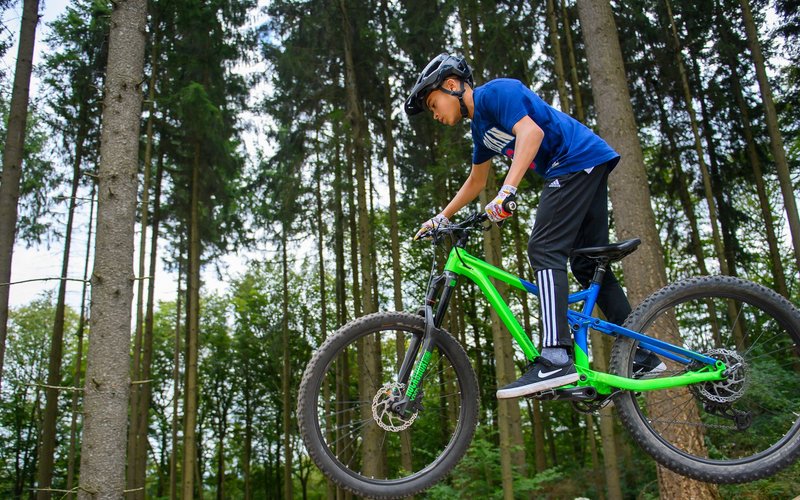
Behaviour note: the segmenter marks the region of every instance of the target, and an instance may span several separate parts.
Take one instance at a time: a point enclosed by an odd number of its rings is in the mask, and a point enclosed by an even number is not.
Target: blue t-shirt
[[[495,79],[473,90],[474,110],[471,127],[474,146],[473,153],[473,164],[480,164],[499,154],[513,158],[515,146],[515,137],[512,133],[513,126],[527,114],[544,132],[543,141],[530,167],[545,178],[551,178],[586,169],[608,162],[611,169],[619,162],[619,155],[602,139],[583,124],[550,106],[518,80],[510,79]]]

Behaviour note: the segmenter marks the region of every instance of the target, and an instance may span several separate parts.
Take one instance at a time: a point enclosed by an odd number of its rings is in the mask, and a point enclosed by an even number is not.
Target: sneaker
[[[633,375],[637,377],[650,376],[654,376],[666,370],[666,366],[660,358],[656,354],[649,350],[641,347],[638,347],[634,357],[633,366]]]
[[[564,365],[555,365],[541,356],[536,358],[528,370],[516,381],[498,390],[496,394],[498,399],[503,399],[514,398],[531,394],[558,387],[575,382],[579,379],[579,375],[576,370],[574,365],[571,361]]]

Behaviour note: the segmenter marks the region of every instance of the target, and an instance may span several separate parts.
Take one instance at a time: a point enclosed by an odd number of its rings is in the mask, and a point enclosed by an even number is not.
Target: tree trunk
[[[74,386],[78,387],[81,382],[82,374],[83,351],[86,316],[86,306],[87,282],[89,275],[89,265],[91,248],[95,198],[95,185],[91,189],[89,223],[84,266],[83,281],[79,319],[77,334],[77,350],[75,358],[74,375]],[[77,441],[78,403],[79,399],[78,392],[73,390],[71,406],[71,417],[68,459],[67,482],[66,488],[69,492],[73,489],[75,474],[75,465],[77,449]]]
[[[561,0],[561,4],[564,30],[566,38],[570,65],[570,79],[573,92],[573,96],[576,112],[575,116],[580,122],[585,123],[585,115],[580,86],[577,70],[577,66],[575,52],[572,35],[572,27],[565,0]]]
[[[786,157],[782,135],[779,126],[771,89],[766,72],[764,59],[756,27],[748,0],[739,0],[743,13],[743,18],[749,46],[754,62],[758,81],[765,109],[767,126],[770,137],[771,149],[776,166],[793,243],[796,269],[800,270],[800,219],[798,215],[794,190]]]
[[[695,212],[695,204],[689,189],[690,180],[682,167],[678,154],[678,148],[671,125],[664,107],[664,98],[659,92],[659,86],[649,77],[646,81],[656,99],[662,133],[667,137],[671,162],[670,166],[674,175],[680,202],[689,224],[690,234],[690,247],[697,261],[699,272],[703,275],[709,274],[705,261],[705,257],[702,244],[702,240],[698,226],[697,216]]]
[[[195,498],[195,471],[197,464],[197,445],[196,436],[198,404],[198,356],[200,277],[200,254],[201,248],[199,227],[200,143],[195,143],[191,187],[189,245],[189,259],[187,277],[187,316],[184,406],[184,427],[182,481],[182,499]]]
[[[349,18],[349,10],[346,0],[339,0],[342,19],[344,49],[346,104],[347,114],[351,129],[357,191],[358,247],[364,315],[378,310],[373,295],[373,281],[372,236],[369,220],[366,182],[365,157],[366,125],[361,105],[353,53],[353,33]],[[375,354],[379,347],[372,336],[359,340],[359,358],[364,360],[359,373],[359,381],[361,400],[371,400],[374,395],[371,380],[380,380],[376,376],[380,371],[380,358]],[[381,442],[381,430],[376,424],[372,423],[365,426],[362,450],[362,467],[364,475],[377,477],[382,475]],[[362,418],[371,419],[371,409],[368,404],[362,406]]]
[[[554,0],[546,0],[546,13],[549,31],[549,36],[553,54],[553,60],[561,111],[568,114],[570,113],[569,102],[567,95],[565,74],[560,41],[558,31],[558,22],[554,5]]]
[[[626,286],[632,303],[637,303],[666,283],[666,273],[660,241],[653,214],[642,152],[639,141],[615,24],[610,4],[602,0],[578,0],[579,16],[583,30],[600,133],[623,157],[609,179],[610,195],[614,210],[617,234],[622,239],[639,236],[644,243],[639,250],[622,261]],[[717,487],[672,474],[665,474],[660,467],[660,483],[662,495],[668,498],[685,497],[713,498],[718,496]],[[697,429],[690,429],[686,436],[687,442],[703,444],[702,435]]]
[[[336,275],[335,284],[336,321],[338,326],[346,323],[347,319],[346,287],[345,287],[347,272],[345,264],[344,239],[345,216],[343,209],[343,185],[342,172],[343,168],[340,156],[340,146],[337,142],[335,146],[336,158],[334,172],[334,246]],[[338,457],[344,457],[341,441],[341,431],[349,420],[348,412],[342,410],[343,402],[349,399],[345,388],[349,386],[349,377],[348,360],[344,357],[337,360],[336,373],[336,400],[339,404],[336,409],[337,420],[336,433],[336,453]],[[343,488],[337,488],[337,499],[344,499],[349,495]],[[341,136],[337,132],[336,137]],[[334,127],[339,128],[335,123]]]
[[[531,410],[532,430],[535,444],[534,448],[534,452],[536,472],[543,472],[546,468],[546,457],[545,448],[544,429],[542,421],[540,408],[541,402],[535,399],[528,399],[527,402]],[[524,240],[523,235],[518,218],[512,218],[512,223],[515,230],[515,249],[517,265],[517,272],[519,277],[529,280],[531,267],[528,262],[527,256],[524,249]],[[527,293],[523,293],[521,302],[523,311],[523,327],[530,336],[533,330],[530,319],[531,315]]]
[[[504,499],[513,499],[513,468],[524,477],[526,472],[524,445],[522,437],[520,408],[518,399],[498,401],[498,425],[500,440],[501,472]],[[516,373],[510,335],[500,320],[495,310],[491,307],[490,312],[496,364],[497,387],[501,387],[516,380]],[[487,263],[502,268],[502,258],[500,246],[500,235],[497,227],[484,233],[484,251]],[[481,206],[485,204],[497,189],[494,170],[490,168],[486,189],[480,195]],[[507,288],[500,283],[495,284],[505,300],[508,296]]]
[[[709,219],[712,230],[712,238],[721,273],[725,275],[731,275],[728,267],[722,238],[718,222],[718,213],[713,194],[710,175],[704,157],[704,150],[701,141],[697,119],[693,104],[693,100],[683,59],[681,46],[671,6],[670,0],[665,0],[666,7],[670,25],[676,60],[680,76],[686,107],[689,114],[694,143],[703,182],[705,198],[709,209]]]
[[[147,243],[147,229],[149,213],[154,116],[155,86],[158,66],[159,31],[157,27],[159,23],[155,22],[156,30],[150,57],[152,68],[149,84],[148,97],[148,113],[144,157],[144,173],[141,209],[138,274],[136,318],[136,325],[132,366],[133,380],[147,380],[143,375],[142,345],[144,332],[144,320],[145,250]],[[144,499],[144,482],[146,458],[146,444],[147,436],[140,435],[142,412],[140,406],[143,402],[142,393],[145,389],[144,384],[138,383],[132,386],[130,415],[131,419],[128,438],[128,452],[129,460],[127,481],[129,490],[137,490],[132,494],[133,499]],[[139,456],[144,457],[145,463],[140,462]],[[151,275],[148,283],[154,283]],[[148,413],[143,413],[146,421]],[[153,238],[158,238],[154,232]]]
[[[101,136],[97,233],[92,288],[91,334],[89,343],[84,401],[84,434],[81,457],[80,498],[122,496],[125,488],[125,460],[128,400],[130,389],[129,368],[133,265],[133,240],[137,189],[138,147],[142,98],[139,85],[142,80],[145,44],[146,1],[142,0],[118,0],[112,10],[108,63]]]
[[[175,333],[175,339],[173,355],[173,400],[171,434],[170,473],[170,500],[177,500],[178,468],[177,470],[178,428],[178,403],[180,396],[180,384],[181,322],[181,312],[183,292],[181,289],[181,279],[183,275],[183,258],[181,253],[183,248],[183,237],[180,235],[178,249],[178,278],[176,298]]]
[[[393,104],[389,79],[389,65],[391,61],[386,34],[389,28],[388,16],[389,8],[386,0],[381,0],[382,35],[381,40],[384,57],[384,72],[382,80],[383,92],[384,133],[388,174],[389,202],[389,228],[392,270],[393,296],[394,310],[403,311],[402,290],[402,275],[399,237],[400,231],[398,221],[397,198],[394,151],[395,145],[394,134],[394,122],[392,116]],[[400,435],[401,443],[401,466],[408,471],[413,471],[412,458],[412,450],[410,438],[410,433],[405,432]],[[397,361],[399,366],[405,355],[405,347],[403,343],[403,335],[398,332],[397,337]]]
[[[3,157],[2,184],[0,182],[0,284],[10,283],[13,248],[16,235],[18,201],[20,194],[20,185],[28,109],[29,91],[36,27],[38,20],[38,0],[24,0],[19,42],[12,95],[9,110],[6,141]],[[7,333],[8,309],[10,285],[0,285],[0,384],[1,386]]]
[[[292,500],[293,496],[292,471],[291,420],[291,396],[290,392],[291,382],[291,363],[289,347],[289,299],[287,233],[287,229],[284,225],[281,232],[282,238],[281,244],[282,250],[282,352],[283,365],[282,370],[282,390],[283,394],[282,409],[282,427],[284,438],[283,444],[284,450],[284,470],[283,474],[284,490],[284,499]]]
[[[227,418],[229,401],[224,401],[222,404],[222,410],[217,432],[219,441],[218,443],[217,458],[216,485],[216,496],[217,500],[223,500],[225,497],[224,483],[225,485],[225,437],[227,433]]]
[[[65,303],[74,216],[77,200],[78,189],[80,184],[84,139],[86,135],[86,119],[85,106],[81,105],[75,157],[73,164],[73,172],[62,260],[61,277],[57,296],[56,311],[50,349],[47,381],[45,410],[42,428],[41,442],[39,448],[39,464],[37,480],[39,488],[49,489],[52,484],[54,457],[57,430],[56,425],[58,408],[59,390],[54,388],[62,385],[61,369],[63,354],[63,342],[66,304]],[[52,494],[48,491],[37,491],[37,498],[41,500],[49,499]]]
[[[742,121],[743,133],[749,162],[753,171],[762,217],[765,226],[766,238],[769,248],[774,284],[776,291],[785,297],[789,297],[782,260],[773,222],[773,210],[766,189],[761,162],[758,154],[750,119],[748,106],[745,101],[737,69],[737,62],[728,55],[726,62],[730,70],[730,81],[732,89]],[[728,39],[728,29],[720,26],[721,38]],[[721,15],[718,22],[727,22]]]
[[[681,78],[681,83],[687,108],[689,114],[696,152],[698,156],[705,197],[709,208],[709,217],[712,229],[712,238],[721,273],[728,276],[734,274],[729,266],[722,234],[719,225],[720,216],[714,196],[714,189],[709,171],[704,159],[704,152],[701,141],[697,119],[693,104],[693,99],[688,80],[687,72],[683,61],[682,50],[671,6],[670,0],[664,0],[669,19],[679,73]],[[739,316],[733,301],[728,301],[727,308],[731,323],[735,325],[733,333],[737,347],[744,348],[744,335],[742,321],[735,321]]]
[[[244,500],[252,500],[253,496],[253,489],[251,469],[253,434],[253,409],[252,402],[247,395],[244,402],[245,407],[244,430],[244,439],[242,463],[244,490]]]
[[[140,375],[145,382],[140,385],[137,424],[138,428],[137,433],[139,444],[136,448],[137,452],[135,458],[137,475],[135,479],[135,489],[143,488],[135,493],[135,497],[144,500],[145,496],[144,491],[146,476],[147,450],[149,445],[148,436],[148,427],[149,411],[151,404],[152,384],[151,380],[153,356],[154,326],[155,276],[157,266],[158,243],[161,212],[160,202],[161,194],[161,185],[163,174],[163,155],[159,154],[156,174],[152,223],[152,232],[150,246],[148,281],[148,295],[145,312],[142,357]]]
[[[616,447],[614,424],[613,407],[606,406],[600,410],[600,422],[601,444],[603,452],[603,461],[607,498],[611,500],[622,500],[622,494],[620,480],[621,475],[619,470],[618,455]],[[594,369],[603,372],[607,372],[611,346],[613,342],[612,338],[602,334],[592,336],[591,343]]]
[[[321,311],[320,326],[320,346],[327,337],[327,324],[328,320],[327,309],[327,298],[325,273],[324,242],[325,234],[322,215],[323,209],[322,189],[321,185],[322,179],[322,168],[318,167],[316,174],[316,185],[315,189],[316,207],[317,241],[319,282],[320,288],[320,307]],[[336,492],[336,485],[328,478],[326,478],[326,486],[327,498],[331,499],[335,498]],[[330,418],[326,424],[327,436],[328,442],[333,442],[334,438],[332,432],[333,424]],[[330,401],[330,386],[326,383],[323,389],[323,396],[325,401]],[[330,409],[326,406],[325,415],[330,414]]]

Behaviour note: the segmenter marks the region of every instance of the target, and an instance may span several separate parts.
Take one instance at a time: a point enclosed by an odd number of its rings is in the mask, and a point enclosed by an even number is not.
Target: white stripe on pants
[[[542,321],[544,333],[543,342],[544,347],[558,346],[558,319],[556,315],[555,286],[552,270],[550,269],[539,270],[537,274],[539,284]]]

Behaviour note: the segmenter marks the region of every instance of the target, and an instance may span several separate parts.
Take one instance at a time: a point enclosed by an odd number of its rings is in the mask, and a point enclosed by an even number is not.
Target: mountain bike
[[[764,478],[793,463],[800,455],[800,311],[778,294],[757,284],[729,276],[708,276],[689,279],[666,286],[643,301],[620,327],[591,315],[608,265],[633,252],[641,242],[636,239],[600,247],[573,250],[597,263],[590,287],[569,295],[568,320],[574,335],[574,360],[581,379],[573,384],[529,396],[539,400],[570,400],[577,411],[593,412],[613,401],[623,425],[638,444],[660,464],[680,474],[706,482],[735,483]],[[459,277],[475,282],[530,363],[539,352],[491,280],[537,296],[537,286],[467,253],[468,236],[486,229],[486,214],[473,214],[460,223],[430,232],[435,245],[449,239],[452,245],[442,273],[436,274],[436,252],[424,304],[418,312],[378,312],[347,323],[323,342],[308,364],[299,389],[297,417],[306,449],[319,468],[336,484],[359,495],[377,498],[398,498],[415,494],[437,483],[458,463],[469,447],[480,412],[478,381],[464,347],[480,352],[477,345],[463,345],[441,327]],[[592,369],[588,339],[589,329],[615,337],[607,373]],[[633,359],[640,346],[657,354],[667,367],[663,371],[641,375],[635,373]]]

